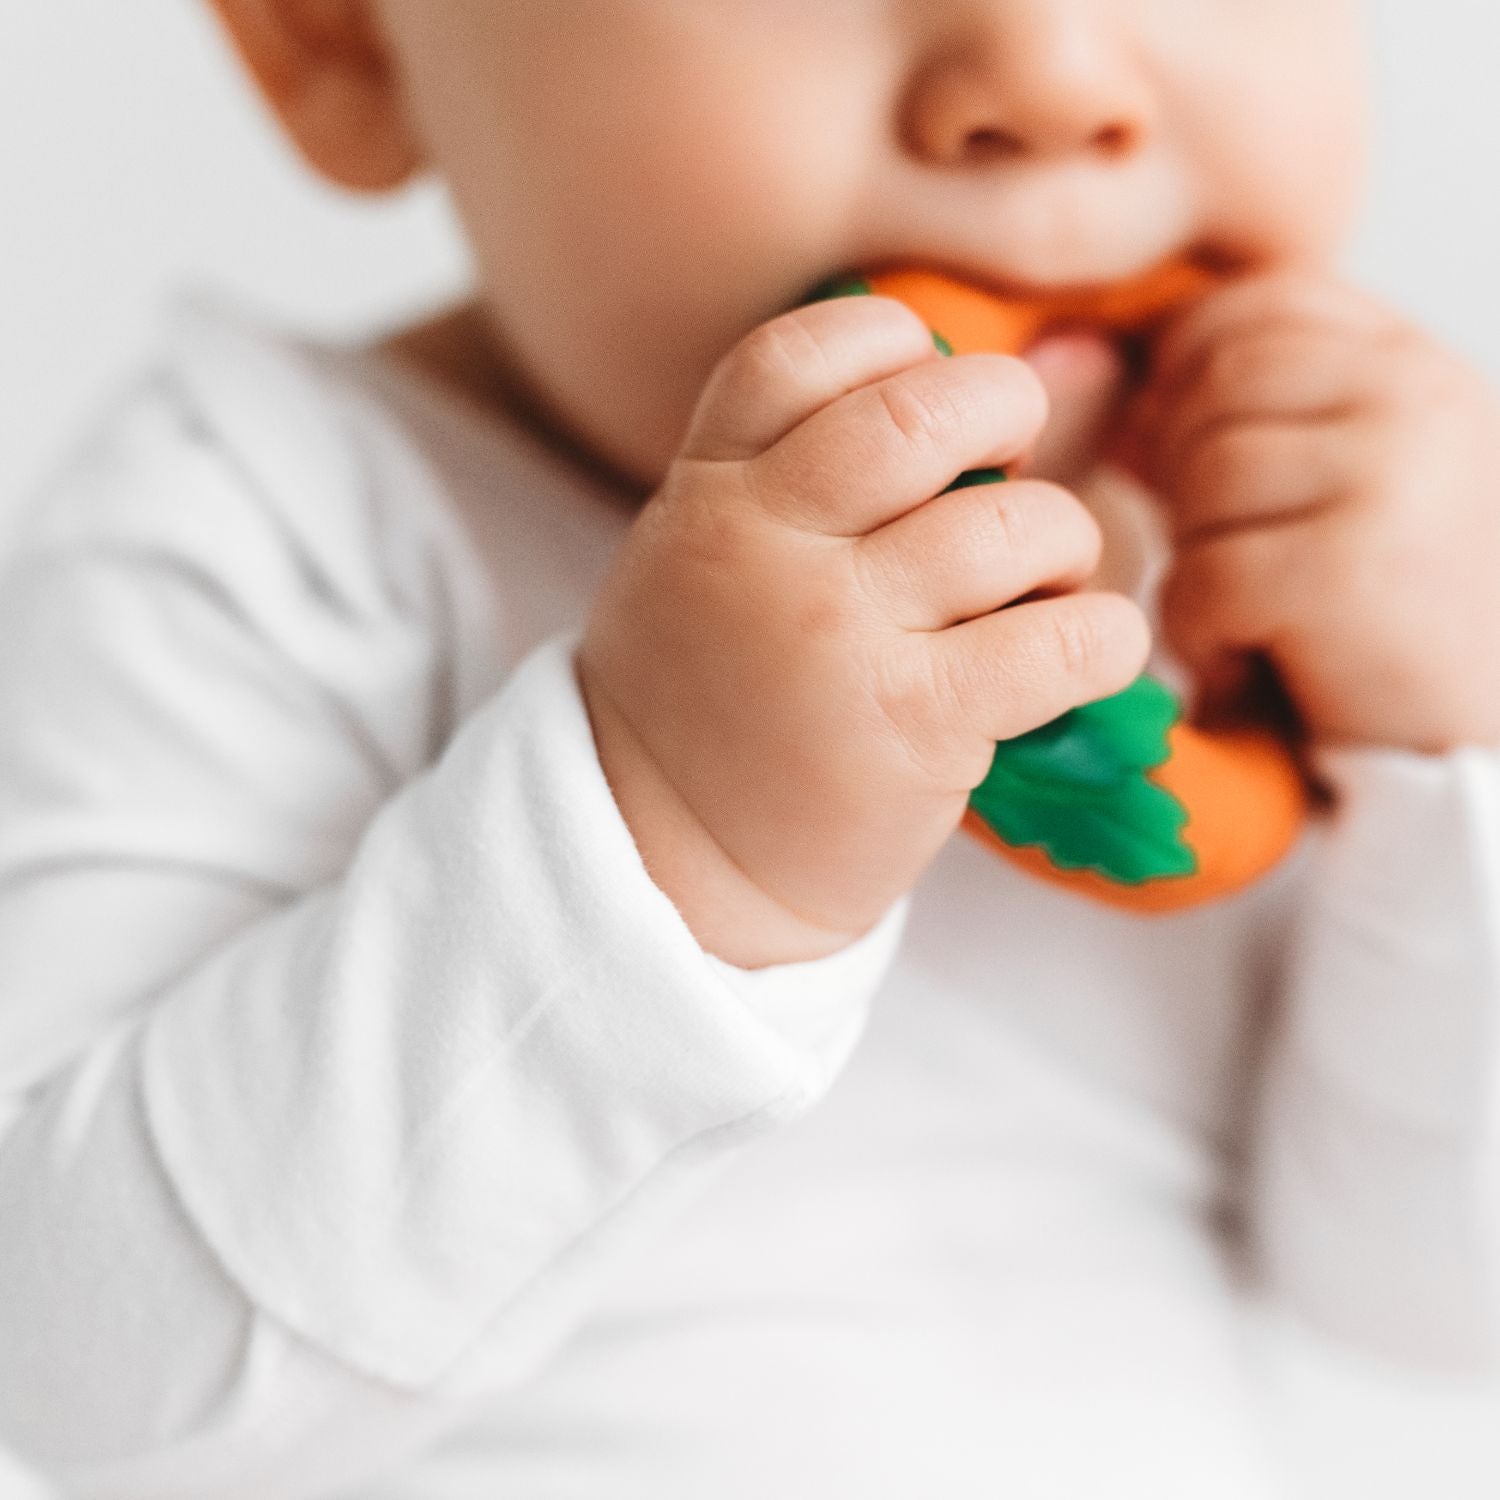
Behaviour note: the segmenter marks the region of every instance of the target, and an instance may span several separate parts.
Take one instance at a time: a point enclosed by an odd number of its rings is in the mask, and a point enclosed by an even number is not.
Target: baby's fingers
[[[1392,314],[1374,298],[1358,289],[1321,274],[1305,271],[1290,271],[1245,278],[1206,298],[1176,321],[1161,338],[1152,353],[1152,383],[1170,402],[1200,381],[1205,366],[1222,346],[1265,332],[1293,329],[1316,330],[1366,336],[1391,326]]]
[[[1150,431],[1143,444],[1148,452],[1152,478],[1162,483],[1172,483],[1192,445],[1224,423],[1260,420],[1325,418],[1347,414],[1367,399],[1377,387],[1379,361],[1367,340],[1336,330],[1279,325],[1221,345],[1206,356],[1194,382],[1172,403],[1156,404],[1148,392],[1137,418]]]
[[[1372,585],[1359,576],[1375,572],[1344,543],[1351,530],[1328,518],[1245,529],[1211,537],[1183,548],[1161,592],[1161,626],[1178,659],[1200,675],[1216,671],[1226,658],[1259,649],[1274,654],[1302,632],[1308,622],[1317,618],[1332,588],[1337,587],[1347,614],[1357,618],[1366,602],[1355,590],[1368,594]]]
[[[876,596],[898,625],[909,630],[936,631],[991,612],[1039,590],[1064,592],[1084,584],[1098,568],[1102,537],[1097,523],[1077,497],[1059,487],[1035,480],[974,486],[944,494],[857,541],[854,554],[866,591]]]
[[[1021,360],[1002,355],[970,354],[924,363],[849,393],[808,419],[745,468],[754,490],[766,506],[791,524],[828,535],[851,537],[863,535],[941,494],[964,471],[1008,465],[1028,454],[1047,419],[1048,397],[1037,375]]]
[[[745,461],[763,452],[812,415],[853,390],[939,356],[929,330],[917,314],[896,300],[882,297],[837,298],[793,310],[757,327],[719,362],[703,391],[681,457],[711,462]]]
[[[1380,450],[1365,422],[1355,420],[1224,423],[1211,429],[1184,453],[1170,479],[1161,484],[1175,541],[1181,547],[1216,532],[1289,520],[1344,501],[1374,466],[1372,455]]]
[[[976,786],[989,767],[983,747],[1033,731],[1074,708],[1126,689],[1144,669],[1151,649],[1150,628],[1141,610],[1125,596],[1102,592],[1082,592],[1018,605],[922,638],[933,680],[937,683],[943,729]]]

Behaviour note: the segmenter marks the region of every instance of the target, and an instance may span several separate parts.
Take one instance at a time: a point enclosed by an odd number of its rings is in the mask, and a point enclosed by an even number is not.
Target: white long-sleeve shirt
[[[629,516],[607,493],[525,432],[385,358],[299,345],[204,307],[184,312],[163,355],[29,513],[0,588],[0,1438],[68,1494],[96,1497],[624,1500],[1173,1496],[1234,1500],[1283,1494],[1242,1332],[1245,1279],[1339,1338],[1444,1371],[1500,1368],[1500,1183],[1494,1162],[1500,1046],[1500,756],[1360,751],[1322,757],[1341,806],[1274,877],[1235,901],[1162,921],[1126,917],[1037,884],[960,836],[873,933],[829,960],[746,973],[706,956],[644,869],[600,771],[571,663],[577,628]]]

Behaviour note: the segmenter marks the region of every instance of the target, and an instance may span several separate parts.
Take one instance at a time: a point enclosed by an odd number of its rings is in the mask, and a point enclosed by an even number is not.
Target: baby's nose
[[[984,21],[974,22],[972,9],[964,29],[928,38],[905,101],[902,123],[908,149],[938,166],[970,166],[1005,159],[1089,157],[1102,162],[1127,160],[1141,150],[1154,131],[1155,101],[1149,78],[1117,25],[1105,26],[1097,6],[1070,0],[991,0]]]

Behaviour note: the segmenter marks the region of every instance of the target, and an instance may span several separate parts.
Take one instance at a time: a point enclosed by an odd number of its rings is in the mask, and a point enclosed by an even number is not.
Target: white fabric
[[[184,314],[164,356],[32,511],[0,588],[0,1439],[76,1496],[635,1499],[950,1495],[1263,1497],[1288,1492],[1244,1318],[1253,1295],[1394,1361],[1480,1379],[1500,1370],[1496,1085],[1500,1053],[1500,756],[1361,751],[1323,757],[1342,803],[1273,879],[1234,902],[1162,921],[1128,918],[1031,882],[962,837],[868,937],[828,960],[747,974],[706,956],[644,871],[597,763],[570,656],[591,592],[629,520],[608,495],[526,434],[380,358],[294,346],[203,307]]]

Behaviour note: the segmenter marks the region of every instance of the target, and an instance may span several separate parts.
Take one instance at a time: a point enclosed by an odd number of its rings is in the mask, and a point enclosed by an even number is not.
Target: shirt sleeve
[[[1365,748],[1322,752],[1319,765],[1337,794],[1336,814],[1313,851],[1305,905],[1288,960],[1286,987],[1270,1045],[1252,1171],[1252,1229],[1264,1269],[1279,1298],[1321,1330],[1389,1357],[1457,1371],[1493,1371],[1500,1363],[1500,872],[1500,752],[1472,747],[1441,756]]]
[[[308,641],[337,634],[343,646],[321,656],[368,680],[367,620],[285,569],[247,567],[227,512],[190,549],[158,541],[32,548],[0,586],[0,1439],[78,1496],[328,1495],[377,1473],[463,1418],[474,1400],[525,1379],[587,1313],[622,1256],[637,1252],[733,1154],[807,1110],[828,1090],[855,1045],[906,918],[904,901],[865,937],[829,959],[747,973],[708,957],[646,871],[601,774],[566,635],[535,649],[422,770],[394,787],[344,684],[309,670]]]

